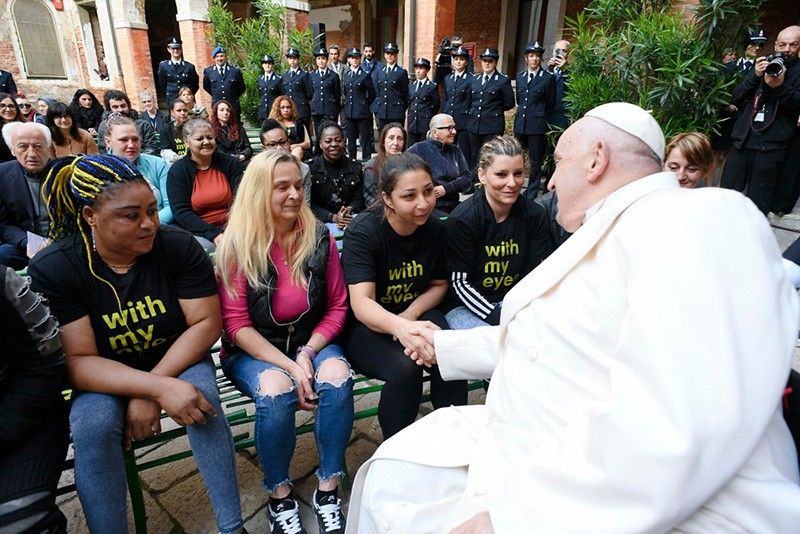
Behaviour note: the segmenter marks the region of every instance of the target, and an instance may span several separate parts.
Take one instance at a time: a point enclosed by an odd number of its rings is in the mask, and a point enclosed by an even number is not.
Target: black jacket
[[[239,99],[246,89],[242,73],[239,68],[226,63],[226,67],[224,75],[219,73],[216,65],[209,66],[204,69],[203,80],[203,89],[212,96],[212,104],[220,100],[228,100],[232,104],[236,111],[237,115],[241,117],[241,109]]]
[[[168,193],[175,222],[182,228],[195,235],[201,236],[211,241],[225,230],[206,222],[192,210],[191,198],[197,169],[196,164],[188,153],[170,167],[168,175]],[[212,155],[211,167],[220,170],[226,177],[230,184],[231,192],[235,195],[244,170],[244,163],[229,155],[217,151]]]
[[[282,81],[284,93],[292,99],[297,109],[298,115],[298,119],[303,120],[309,119],[311,115],[310,101],[313,94],[313,90],[308,73],[299,68],[294,75],[290,69],[282,74]]]
[[[350,119],[362,119],[371,118],[370,106],[376,97],[374,85],[371,74],[360,68],[356,71],[355,76],[351,75],[352,71],[348,69],[344,74],[342,117]]]
[[[742,111],[735,123],[731,137],[735,148],[740,149],[745,148],[759,150],[768,150],[785,149],[795,132],[800,112],[800,61],[796,60],[787,68],[783,84],[775,89],[770,88],[763,80],[755,75],[755,69],[751,69],[743,80],[738,84],[733,93],[734,104]],[[763,106],[765,111],[765,122],[754,124],[753,119]],[[753,109],[757,99],[757,109]]]
[[[10,72],[4,70],[0,70],[0,92],[4,92],[10,94],[12,96],[18,92],[13,76]]]
[[[289,323],[279,323],[273,319],[272,300],[278,284],[277,273],[273,266],[269,264],[265,281],[266,290],[255,290],[248,285],[247,293],[248,311],[254,328],[273,345],[287,356],[294,359],[298,347],[307,342],[316,327],[328,309],[326,272],[330,253],[330,245],[329,230],[324,224],[316,222],[316,248],[304,264],[303,271],[308,283],[307,293],[309,308],[298,317]],[[226,346],[226,351],[231,354],[235,349],[230,341],[223,337],[223,342]]]
[[[271,77],[267,78],[262,74],[258,79],[259,97],[259,104],[258,117],[262,122],[269,116],[274,100],[279,96],[284,95],[283,82],[281,76],[273,72]]]
[[[159,62],[157,77],[159,87],[164,93],[166,97],[166,102],[168,106],[178,95],[179,88],[184,85],[189,86],[195,94],[199,89],[199,77],[194,64],[183,60],[177,64],[173,64],[170,59]]]
[[[216,138],[218,151],[237,157],[241,154],[245,156],[244,161],[249,161],[253,155],[253,150],[245,129],[240,123],[238,129],[238,139],[235,141],[231,140],[228,133],[228,128],[223,127],[223,134]]]
[[[330,175],[326,167],[323,155],[318,155],[309,162],[312,183],[310,205],[317,219],[323,222],[332,222],[333,215],[339,211],[342,206],[350,206],[355,214],[364,209],[363,186],[363,177],[361,165],[343,156],[337,167],[339,171],[335,176]]]
[[[555,77],[541,67],[538,72],[529,82],[527,69],[516,76],[516,95],[518,108],[516,114],[514,124],[514,133],[522,135],[544,135],[548,130],[547,118],[555,103]]]
[[[498,135],[503,133],[505,129],[505,119],[504,112],[514,108],[514,96],[509,77],[495,70],[485,85],[482,86],[483,74],[475,75],[470,82],[471,92],[471,106],[467,130],[471,133],[479,135]]]
[[[13,244],[23,249],[27,246],[27,232],[39,233],[39,219],[33,203],[24,170],[21,164],[16,159],[0,164],[0,242]],[[47,168],[40,173],[42,179],[46,174]]]
[[[407,133],[422,134],[428,132],[430,121],[434,115],[438,113],[440,104],[439,97],[438,86],[426,78],[418,90],[416,81],[409,83],[409,102],[407,120]]]
[[[471,85],[472,73],[464,72],[457,80],[455,74],[451,74],[446,77],[444,81],[444,101],[442,105],[441,112],[451,115],[455,122],[457,130],[462,130],[466,129],[468,123],[472,96]]]
[[[436,208],[443,211],[449,212],[459,204],[459,193],[464,192],[472,185],[471,172],[464,156],[457,144],[444,144],[435,140],[427,140],[414,144],[407,152],[418,155],[426,162],[430,169],[434,185],[443,185],[446,195],[436,200]]]
[[[338,74],[333,70],[328,68],[322,76],[319,70],[312,71],[309,76],[313,92],[310,104],[312,115],[337,117],[340,111],[341,93],[341,83]]]
[[[148,113],[144,111],[140,113],[140,119],[150,123],[150,124],[156,132],[160,132],[164,124],[172,123],[172,120],[168,114],[161,110],[157,110],[155,117],[150,117]]]
[[[390,72],[386,72],[386,64],[372,70],[371,74],[376,93],[376,97],[370,108],[377,118],[388,121],[404,122],[405,114],[408,104],[409,94],[408,90],[409,84],[408,72],[403,68],[395,64]]]

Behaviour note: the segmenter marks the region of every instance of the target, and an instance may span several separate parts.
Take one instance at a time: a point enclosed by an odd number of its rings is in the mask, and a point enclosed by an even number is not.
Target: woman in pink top
[[[264,472],[264,486],[270,497],[268,512],[272,532],[300,532],[299,506],[291,491],[288,469],[295,449],[295,409],[316,410],[315,436],[320,459],[319,485],[311,500],[321,532],[344,532],[344,518],[337,493],[338,479],[344,472],[344,453],[352,431],[353,407],[351,371],[336,340],[345,322],[347,295],[336,245],[325,226],[317,222],[303,196],[302,178],[298,161],[286,151],[270,150],[253,157],[243,177],[229,215],[227,228],[216,254],[224,328],[222,366],[225,373],[239,390],[256,402],[255,442]]]

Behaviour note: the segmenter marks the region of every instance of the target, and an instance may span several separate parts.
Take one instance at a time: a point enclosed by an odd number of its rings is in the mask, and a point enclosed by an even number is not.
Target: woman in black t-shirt
[[[546,209],[520,194],[527,171],[524,148],[512,136],[494,137],[482,146],[478,158],[478,176],[482,186],[476,193],[453,210],[448,221],[447,244],[447,260],[451,286],[451,305],[455,307],[445,316],[452,329],[464,329],[499,324],[501,304],[506,293],[548,256],[554,249],[548,225]]]
[[[58,159],[43,185],[51,221],[50,236],[55,242],[35,256],[29,268],[33,288],[47,296],[54,316],[59,320],[70,380],[75,390],[70,415],[75,457],[76,485],[91,532],[125,532],[127,524],[123,447],[161,432],[160,415],[162,409],[180,425],[186,425],[193,451],[215,511],[219,532],[238,533],[243,525],[238,495],[232,435],[221,408],[209,349],[218,338],[222,325],[212,264],[190,233],[171,227],[159,228],[156,200],[146,180],[128,159],[104,155]]]
[[[354,315],[345,337],[345,354],[360,373],[386,381],[380,397],[378,418],[385,439],[393,435],[415,421],[422,392],[422,370],[434,356],[433,348],[422,336],[415,334],[414,330],[448,328],[444,316],[436,308],[447,292],[446,272],[442,255],[444,223],[430,217],[435,205],[432,179],[427,165],[417,155],[401,154],[390,159],[383,168],[381,184],[382,206],[372,208],[356,217],[345,233],[342,260]],[[444,382],[435,365],[428,368],[431,375],[431,391],[434,408],[466,404],[467,394],[465,381]]]

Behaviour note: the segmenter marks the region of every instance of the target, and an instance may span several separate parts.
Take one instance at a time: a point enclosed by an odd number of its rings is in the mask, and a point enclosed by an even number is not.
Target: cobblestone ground
[[[216,532],[214,519],[201,478],[192,457],[147,471],[141,475],[148,518],[148,531],[155,534],[208,533]],[[265,533],[269,527],[266,515],[267,496],[261,485],[262,474],[255,451],[251,448],[237,453],[237,473],[245,525],[250,534]],[[303,524],[310,533],[317,532],[316,521],[310,506],[311,495],[316,485],[315,470],[319,463],[312,433],[298,437],[296,452],[291,466],[290,475],[295,482],[295,491],[301,502],[301,517]],[[351,441],[345,456],[350,475],[354,476],[357,470],[375,451],[382,439],[377,419],[373,417],[355,422]],[[772,216],[770,220],[782,251],[800,236],[800,209],[778,220]],[[68,520],[69,532],[85,534],[88,530],[77,494],[61,496],[58,503]],[[188,447],[184,439],[139,452],[143,460],[151,460]],[[377,405],[378,393],[373,393],[357,399],[355,407],[356,411]],[[484,391],[470,392],[470,404],[478,404],[484,402]],[[234,434],[249,432],[252,436],[252,424],[234,428]],[[72,482],[72,471],[62,475],[62,485]],[[800,348],[795,353],[794,368],[800,371]],[[299,412],[297,424],[308,422],[309,416]],[[340,491],[345,507],[349,501],[349,491]],[[430,412],[430,405],[422,405],[419,416]],[[133,532],[133,524],[129,506],[129,529]]]

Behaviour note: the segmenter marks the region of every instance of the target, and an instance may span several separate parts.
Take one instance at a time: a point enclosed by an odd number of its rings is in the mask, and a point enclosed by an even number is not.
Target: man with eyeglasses
[[[263,151],[270,150],[279,150],[290,153],[290,142],[286,131],[276,119],[268,118],[263,122],[260,136],[261,140],[261,146]],[[311,190],[311,175],[309,166],[302,161],[298,161],[301,171],[304,194],[307,203],[310,198]]]
[[[427,139],[411,146],[407,151],[419,156],[427,163],[430,168],[434,186],[433,192],[436,199],[436,209],[449,213],[459,204],[459,194],[468,190],[472,184],[471,173],[465,157],[456,143],[456,125],[452,116],[447,114],[437,114],[432,117],[429,124],[429,134]]]
[[[17,270],[25,268],[28,263],[29,234],[34,234],[43,238],[48,234],[50,222],[46,207],[41,194],[41,182],[45,178],[49,166],[51,138],[50,130],[45,126],[37,123],[11,122],[2,127],[2,136],[16,159],[0,164],[0,264]]]

